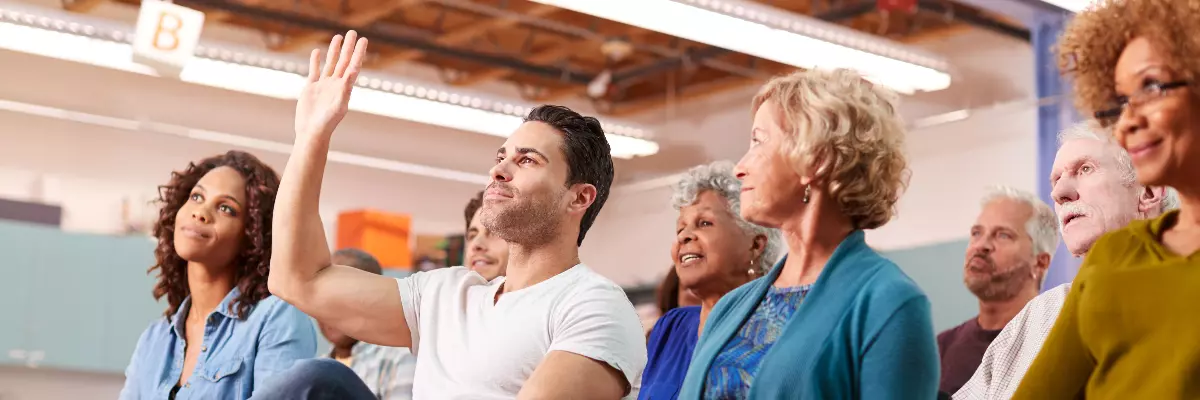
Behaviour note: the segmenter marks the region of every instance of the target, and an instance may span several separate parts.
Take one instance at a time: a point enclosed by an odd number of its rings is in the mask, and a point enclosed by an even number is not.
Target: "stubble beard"
[[[480,223],[493,234],[509,243],[525,246],[538,246],[552,241],[557,235],[559,230],[557,226],[558,217],[554,211],[554,202],[550,199],[531,199],[519,200],[513,199],[504,204],[486,203],[480,213]]]
[[[966,284],[969,290],[982,301],[1002,301],[1011,299],[1018,295],[1022,289],[1028,285],[1033,278],[1031,274],[1032,264],[1025,264],[1006,271],[994,274],[985,279],[973,280],[968,280]]]

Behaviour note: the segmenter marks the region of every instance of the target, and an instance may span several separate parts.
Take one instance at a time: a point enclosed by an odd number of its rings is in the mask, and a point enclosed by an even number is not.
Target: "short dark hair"
[[[608,197],[614,177],[614,170],[611,154],[611,149],[599,120],[593,117],[586,117],[566,107],[554,105],[543,105],[532,109],[525,118],[524,122],[537,121],[547,124],[564,134],[562,151],[566,157],[568,166],[568,176],[566,186],[582,183],[592,184],[597,190],[596,199],[586,211],[581,221],[577,245],[581,245],[588,230],[594,222]]]
[[[464,232],[470,231],[470,226],[478,210],[481,208],[483,196],[485,192],[481,190],[467,203],[464,211],[465,227]]]
[[[377,259],[369,253],[360,249],[354,248],[345,248],[336,251],[332,256],[336,258],[343,258],[348,262],[348,266],[379,275],[383,274],[381,265]]]

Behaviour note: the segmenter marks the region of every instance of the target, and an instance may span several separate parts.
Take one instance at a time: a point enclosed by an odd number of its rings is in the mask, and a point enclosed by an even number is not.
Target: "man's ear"
[[[583,183],[579,183],[572,186],[569,192],[573,194],[568,207],[568,212],[573,213],[577,212],[582,213],[586,211],[595,201],[598,195],[598,190],[594,185]]]
[[[1041,253],[1037,255],[1035,264],[1033,269],[1034,277],[1039,283],[1039,289],[1040,291],[1040,286],[1044,281],[1052,260],[1053,249],[1051,253]]]
[[[1167,188],[1160,186],[1156,187],[1150,186],[1146,186],[1142,191],[1139,197],[1138,210],[1145,218],[1150,218],[1158,215],[1162,209],[1162,205],[1167,193]]]

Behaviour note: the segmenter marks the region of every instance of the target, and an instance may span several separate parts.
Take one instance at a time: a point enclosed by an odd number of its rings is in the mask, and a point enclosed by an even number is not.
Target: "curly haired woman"
[[[1200,349],[1190,340],[1200,335],[1200,319],[1195,312],[1200,300],[1200,214],[1200,90],[1195,86],[1200,75],[1200,0],[1109,0],[1078,14],[1067,28],[1059,44],[1060,69],[1074,79],[1077,106],[1113,128],[1115,139],[1131,156],[1140,185],[1175,187],[1182,207],[1152,220],[1137,221],[1101,237],[1092,247],[1068,295],[1062,311],[1042,349],[1015,394],[1014,399],[1065,399],[1086,397],[1090,399],[1200,399]]]
[[[763,277],[727,293],[714,307],[705,324],[683,384],[679,399],[935,399],[938,393],[939,363],[928,298],[896,265],[866,246],[864,230],[881,227],[891,219],[909,173],[903,151],[904,126],[893,105],[894,95],[848,70],[809,70],[770,80],[754,99],[750,148],[734,170],[740,182],[740,215],[753,224],[781,229],[789,254]]]
[[[153,292],[156,299],[166,298],[167,306],[164,317],[151,324],[141,335],[126,373],[126,380],[120,399],[201,399],[246,399],[270,376],[291,366],[295,360],[312,358],[316,351],[316,336],[311,320],[303,313],[269,294],[267,286],[271,245],[272,211],[280,178],[276,172],[248,153],[232,151],[191,164],[182,172],[173,172],[171,181],[160,189],[161,210],[154,233],[159,243],[155,251],[158,280]]]

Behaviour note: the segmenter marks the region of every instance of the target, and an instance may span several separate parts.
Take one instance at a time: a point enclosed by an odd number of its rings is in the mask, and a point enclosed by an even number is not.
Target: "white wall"
[[[956,68],[954,85],[949,90],[902,98],[899,112],[909,121],[958,110],[970,109],[969,116],[964,120],[910,130],[906,142],[912,176],[908,190],[900,200],[898,218],[882,228],[868,233],[868,242],[880,250],[904,249],[964,238],[978,210],[978,201],[989,185],[1000,184],[1037,192],[1036,159],[1036,119],[1032,53],[1028,44],[989,33],[976,31],[923,45],[930,50],[947,55]],[[584,260],[625,285],[657,282],[671,264],[669,254],[676,214],[668,205],[669,187],[630,192],[615,191],[582,248]],[[659,129],[669,135],[674,145],[706,150],[705,154],[696,156],[695,164],[721,159],[737,161],[747,149],[750,120],[749,100],[757,88],[748,89],[700,102],[684,110],[661,110],[642,116],[644,123],[671,116],[676,118]]]

